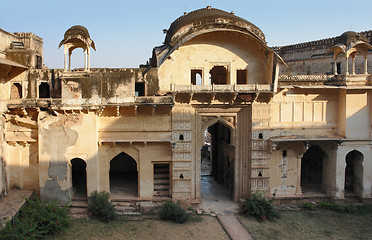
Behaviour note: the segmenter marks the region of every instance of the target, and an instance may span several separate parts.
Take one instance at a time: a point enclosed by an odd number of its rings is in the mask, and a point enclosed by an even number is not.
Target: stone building
[[[202,166],[207,160],[210,167],[206,170],[224,188],[231,199],[237,201],[255,191],[263,191],[267,196],[282,199],[302,199],[320,196],[337,200],[353,195],[365,200],[371,199],[372,166],[371,135],[371,78],[367,61],[370,57],[370,33],[347,33],[346,42],[342,36],[339,42],[324,40],[303,44],[306,50],[299,50],[298,45],[272,48],[267,46],[263,32],[253,24],[231,13],[208,7],[185,14],[174,21],[166,32],[164,44],[154,48],[149,63],[138,68],[126,69],[90,69],[89,48],[95,49],[95,44],[85,26],[74,26],[67,30],[59,46],[64,46],[65,60],[64,69],[42,69],[42,39],[33,34],[0,32],[1,152],[2,169],[0,176],[2,193],[15,188],[35,189],[42,198],[65,202],[71,199],[85,199],[94,190],[110,192],[112,200],[145,201],[180,200],[188,204],[202,202]],[[333,74],[344,53],[356,60],[354,72]],[[85,53],[85,68],[71,70],[69,66],[71,55],[76,48],[82,48]],[[358,52],[364,56],[361,61]],[[331,66],[336,61],[336,68]]]

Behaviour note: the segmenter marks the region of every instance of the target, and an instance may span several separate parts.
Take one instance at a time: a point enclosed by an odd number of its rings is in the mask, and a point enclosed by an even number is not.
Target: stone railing
[[[272,91],[271,85],[267,84],[255,84],[233,85],[180,85],[172,84],[171,87],[171,91],[174,92],[268,92]]]
[[[279,81],[326,81],[334,79],[335,75],[279,75]]]

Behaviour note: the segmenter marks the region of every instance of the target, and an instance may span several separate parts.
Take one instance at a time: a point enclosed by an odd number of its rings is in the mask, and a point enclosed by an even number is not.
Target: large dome
[[[175,45],[179,41],[188,36],[193,35],[197,32],[204,31],[212,28],[216,29],[220,28],[226,30],[232,30],[241,31],[255,36],[262,41],[265,42],[265,37],[262,31],[257,27],[253,24],[246,20],[236,16],[232,13],[227,12],[209,7],[197,10],[181,16],[172,23],[167,31],[167,33],[164,44]]]

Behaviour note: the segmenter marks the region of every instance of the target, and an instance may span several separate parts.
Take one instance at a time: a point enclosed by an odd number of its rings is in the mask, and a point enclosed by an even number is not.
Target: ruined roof
[[[335,45],[338,44],[343,44],[347,46],[351,44],[351,43],[360,42],[358,41],[368,42],[366,37],[363,34],[357,33],[353,31],[347,31],[341,35],[337,37],[336,37],[335,41]]]
[[[64,39],[60,42],[59,47],[67,43],[76,41],[77,40],[87,45],[87,47],[92,47],[96,51],[94,42],[90,37],[90,35],[87,29],[83,26],[79,25],[74,25],[76,26],[73,26],[66,31],[64,35]]]
[[[262,31],[256,26],[250,22],[231,13],[226,12],[221,10],[212,8],[208,6],[207,8],[196,10],[182,16],[177,19],[172,23],[167,31],[167,34],[165,38],[165,44],[175,45],[177,41],[181,40],[184,37],[202,29],[215,28],[233,29],[242,31],[248,33],[252,34],[258,38],[265,43],[265,37]]]

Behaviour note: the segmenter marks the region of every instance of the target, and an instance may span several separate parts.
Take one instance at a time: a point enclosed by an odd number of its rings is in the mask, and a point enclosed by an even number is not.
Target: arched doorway
[[[322,192],[323,176],[323,163],[325,156],[325,152],[318,146],[311,146],[304,154],[301,160],[301,187],[303,194]]]
[[[110,182],[110,191],[111,197],[124,198],[138,197],[138,178],[137,163],[132,157],[122,151],[121,153],[114,157],[110,162],[110,170],[109,174]]]
[[[79,158],[75,158],[71,160],[71,164],[72,184],[72,190],[73,188],[72,198],[86,198],[87,196],[87,181],[86,166],[86,162],[83,160]]]
[[[212,201],[227,200],[231,200],[234,192],[234,167],[235,148],[232,144],[231,137],[232,129],[226,125],[219,121],[218,121],[207,128],[203,134],[204,144],[201,151],[201,196],[202,200]]]
[[[356,150],[353,150],[346,155],[345,182],[345,186],[344,184],[345,191],[345,195],[353,194],[357,194],[358,196],[362,196],[363,188],[363,158],[364,158],[363,154]]]

